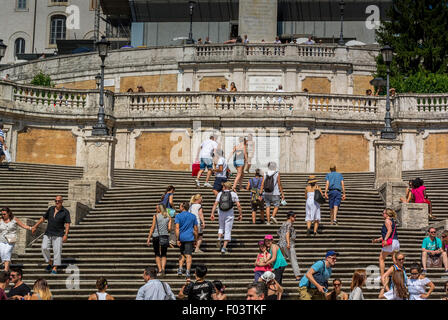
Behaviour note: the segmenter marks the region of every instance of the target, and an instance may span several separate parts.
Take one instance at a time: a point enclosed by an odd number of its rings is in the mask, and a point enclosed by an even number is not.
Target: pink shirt
[[[262,271],[264,272],[268,271],[272,271],[272,267],[271,265],[267,265],[265,266],[256,266],[254,270],[254,272],[258,271]],[[257,262],[260,262],[261,259],[268,260],[268,256],[270,259],[270,254],[268,253],[266,253],[266,255],[262,253],[259,253],[257,257]]]
[[[424,198],[424,190],[426,190],[426,188],[425,186],[421,186],[415,189],[412,189],[411,191],[414,197],[415,201],[415,203],[425,203]]]

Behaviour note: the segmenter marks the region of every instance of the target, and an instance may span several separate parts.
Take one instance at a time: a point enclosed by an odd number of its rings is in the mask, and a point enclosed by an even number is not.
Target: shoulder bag
[[[165,295],[164,300],[174,300],[176,299],[172,299],[172,298],[168,293],[166,288],[166,284],[163,282],[159,280],[162,285],[163,289],[164,289]]]
[[[320,204],[324,204],[326,201],[322,194],[320,190],[316,188],[314,191],[314,200]]]
[[[158,221],[157,214],[156,215],[156,225],[158,233],[159,243],[160,246],[169,246],[169,236],[165,235],[161,235],[160,232],[158,225]]]
[[[395,222],[395,226],[392,234],[391,237],[388,238],[386,242],[386,245],[383,245],[383,247],[392,245],[395,232],[396,228],[396,224]]]

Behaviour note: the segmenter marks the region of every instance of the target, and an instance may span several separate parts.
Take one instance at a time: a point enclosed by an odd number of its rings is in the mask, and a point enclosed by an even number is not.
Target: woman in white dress
[[[308,179],[308,184],[305,189],[306,207],[306,216],[305,220],[307,224],[307,237],[309,237],[311,233],[311,224],[314,223],[314,235],[316,237],[319,224],[321,219],[320,210],[320,205],[314,199],[316,189],[317,190],[322,193],[321,188],[317,185],[318,180],[314,175],[310,175]]]
[[[407,285],[410,296],[410,300],[424,300],[428,299],[431,294],[434,290],[435,286],[432,281],[427,278],[421,274],[421,269],[420,265],[416,263],[410,267],[410,272],[411,276],[407,280]],[[426,289],[428,286],[429,290],[427,292]]]
[[[15,244],[17,240],[17,225],[27,230],[33,230],[31,226],[26,225],[19,220],[20,219],[15,218],[12,212],[8,207],[1,208],[0,231],[0,253],[1,261],[4,262],[4,271],[9,271],[11,259],[11,255]]]
[[[190,201],[190,205],[189,212],[193,213],[196,217],[198,226],[198,238],[195,250],[194,252],[197,253],[203,253],[203,252],[200,248],[203,238],[203,234],[205,226],[205,221],[203,213],[202,202],[202,198],[201,194],[197,194],[193,196],[192,196]]]

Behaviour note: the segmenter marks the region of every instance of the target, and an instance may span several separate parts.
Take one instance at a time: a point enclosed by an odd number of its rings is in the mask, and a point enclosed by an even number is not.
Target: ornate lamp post
[[[197,3],[194,1],[189,1],[190,17],[190,26],[189,37],[186,42],[188,44],[194,44],[193,36],[192,31],[193,10],[194,6]]]
[[[93,127],[92,134],[94,136],[101,136],[108,135],[108,129],[105,123],[104,102],[104,67],[105,69],[104,61],[108,54],[108,50],[110,46],[110,42],[106,40],[106,36],[102,36],[102,40],[95,43],[98,49],[98,53],[100,57],[102,62],[101,66],[100,93],[98,120],[97,124]]]
[[[1,60],[5,55],[6,49],[7,49],[7,45],[4,44],[2,39],[0,39],[0,62]]]
[[[339,2],[340,9],[341,23],[340,40],[339,38],[338,44],[342,46],[346,44],[345,43],[343,39],[343,25],[344,9],[345,3],[343,0]]]
[[[381,132],[381,139],[396,139],[396,134],[391,127],[390,108],[389,82],[390,66],[393,56],[393,50],[390,46],[386,45],[381,50],[382,57],[387,66],[386,92],[386,107],[385,124],[385,128]]]
[[[99,72],[95,77],[95,78],[97,89],[99,89],[101,84],[101,75]]]

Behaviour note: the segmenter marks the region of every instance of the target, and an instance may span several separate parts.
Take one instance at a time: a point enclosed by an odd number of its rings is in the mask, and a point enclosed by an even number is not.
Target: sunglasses
[[[411,273],[411,275],[416,276],[414,275],[419,275],[419,273]]]
[[[342,285],[340,284],[334,284],[335,287],[340,287]]]
[[[397,259],[397,261],[404,261],[406,259],[402,258],[401,259]]]
[[[55,200],[55,203],[62,203],[64,201],[62,200]]]

